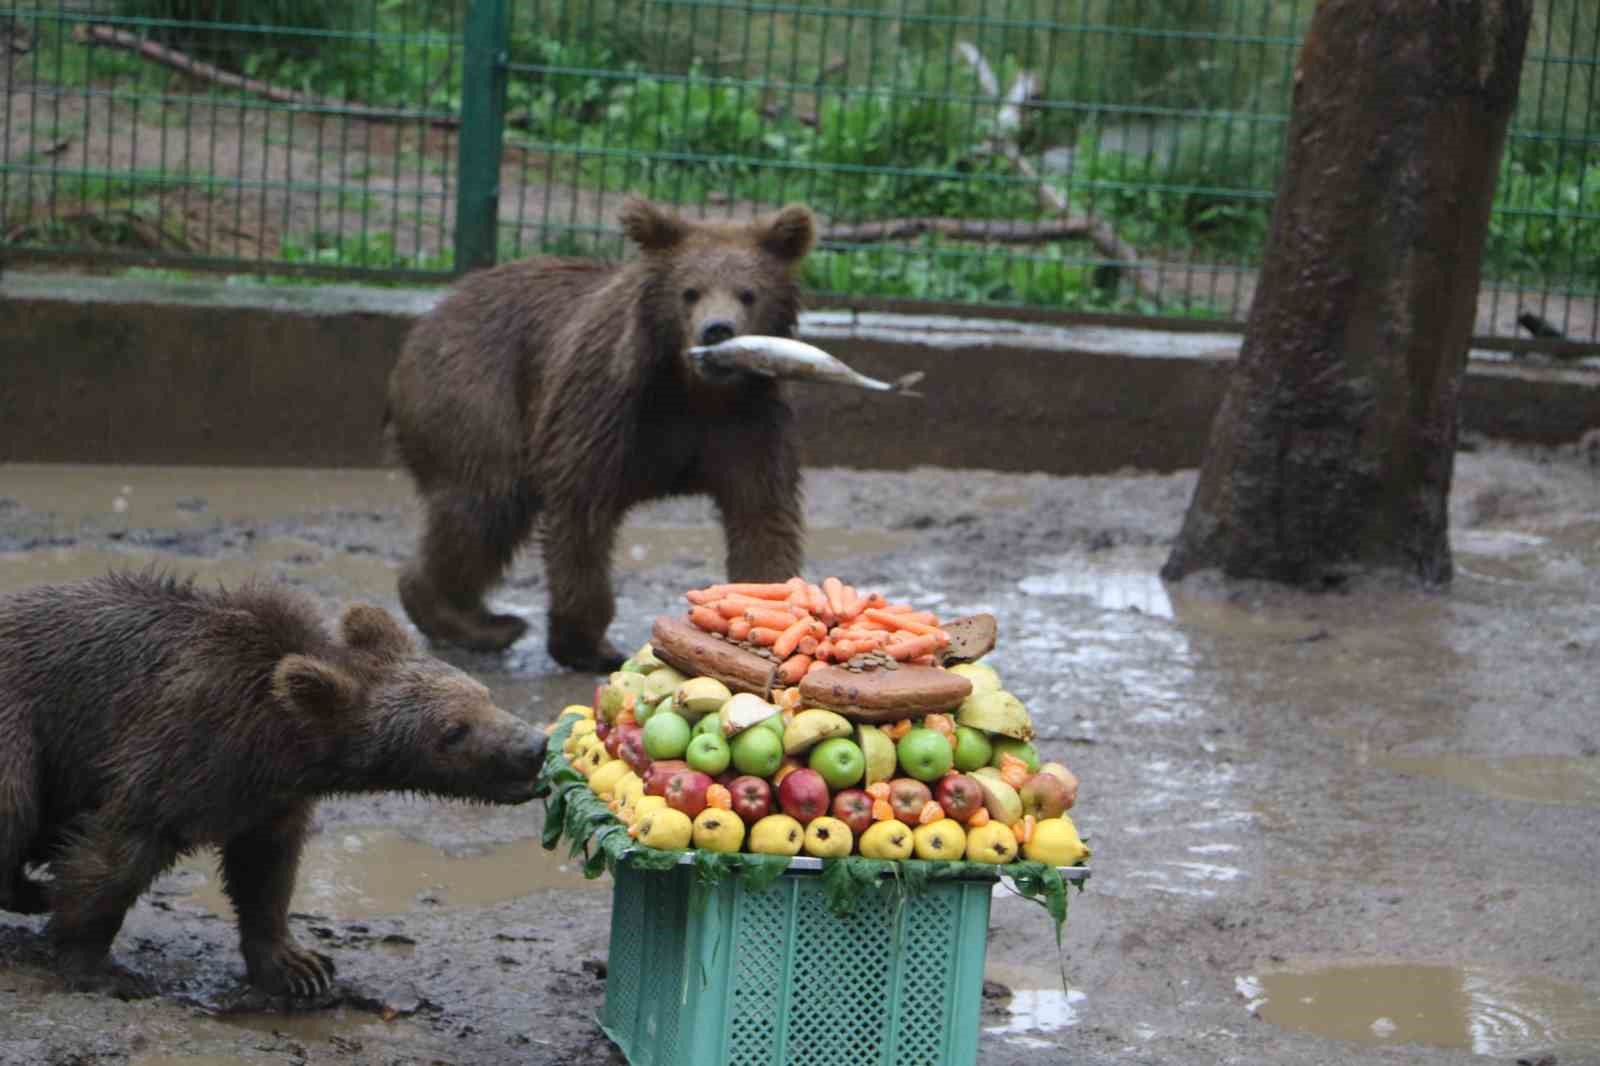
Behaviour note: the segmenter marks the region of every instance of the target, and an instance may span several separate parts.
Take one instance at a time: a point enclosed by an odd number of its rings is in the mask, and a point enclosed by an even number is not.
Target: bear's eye
[[[738,292],[738,298],[741,303],[746,306],[752,305],[755,300],[755,293],[751,290],[745,289]]]
[[[441,747],[449,748],[460,744],[467,736],[470,731],[469,725],[465,723],[458,723],[445,732],[441,739]]]
[[[684,302],[688,304],[692,304],[698,301],[700,294],[698,290],[693,288],[684,289],[683,296]]]

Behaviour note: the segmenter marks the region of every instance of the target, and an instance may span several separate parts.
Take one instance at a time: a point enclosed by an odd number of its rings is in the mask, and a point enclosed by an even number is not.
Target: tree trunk
[[[1204,569],[1301,585],[1328,583],[1365,568],[1398,569],[1440,585],[1452,576],[1447,507],[1456,445],[1459,395],[1473,324],[1492,195],[1517,88],[1531,17],[1531,0],[1321,0],[1300,53],[1286,153],[1262,274],[1239,359],[1211,431],[1208,452],[1176,546],[1161,573],[1170,580]]]

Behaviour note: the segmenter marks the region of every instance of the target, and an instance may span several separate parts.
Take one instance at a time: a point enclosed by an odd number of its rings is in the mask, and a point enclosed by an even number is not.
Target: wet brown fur
[[[777,383],[745,377],[717,384],[696,376],[682,353],[722,327],[730,334],[792,335],[800,307],[796,269],[815,239],[812,215],[796,205],[749,223],[690,222],[637,199],[622,207],[621,224],[641,254],[622,265],[544,257],[513,262],[470,276],[413,329],[389,382],[389,430],[400,459],[414,477],[426,514],[417,558],[400,577],[401,600],[414,623],[433,640],[485,650],[501,650],[522,635],[527,625],[516,616],[490,613],[483,601],[539,520],[549,589],[549,650],[557,661],[573,669],[610,670],[622,659],[604,636],[615,611],[609,563],[617,529],[633,504],[672,494],[709,494],[720,509],[727,544],[726,569],[731,580],[778,580],[799,571],[803,547],[799,465],[788,406]]]
[[[327,632],[311,603],[281,587],[255,585],[218,592],[148,573],[112,575],[67,585],[42,586],[0,599],[0,909],[51,913],[49,929],[62,972],[77,985],[94,986],[106,979],[109,949],[129,907],[160,873],[185,854],[210,845],[220,849],[224,886],[237,912],[241,947],[251,983],[273,994],[316,994],[330,987],[333,963],[296,945],[287,924],[298,859],[317,800],[332,793],[402,790],[510,804],[527,800],[544,751],[543,735],[494,705],[486,688],[463,673],[417,651],[406,629],[382,609],[358,605],[344,612],[336,636]],[[47,883],[30,877],[26,867],[49,864]]]

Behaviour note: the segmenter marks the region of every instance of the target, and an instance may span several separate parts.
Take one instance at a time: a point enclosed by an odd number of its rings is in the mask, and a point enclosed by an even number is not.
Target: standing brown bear
[[[220,847],[223,885],[233,904],[249,980],[271,994],[312,995],[329,989],[333,962],[296,945],[287,923],[299,855],[318,799],[329,794],[400,790],[514,805],[530,799],[546,746],[543,735],[494,705],[486,688],[463,673],[417,651],[404,627],[381,608],[356,606],[343,613],[337,638],[326,631],[309,602],[283,588],[262,585],[212,592],[152,574],[114,575],[67,585],[42,586],[0,599],[0,909],[51,914],[49,930],[63,975],[78,986],[126,983],[127,975],[105,972],[110,946],[135,899],[180,856],[206,846]],[[49,864],[50,882],[30,878],[26,866]]]
[[[426,512],[417,558],[399,577],[400,599],[412,620],[431,640],[489,651],[505,649],[527,630],[522,618],[490,612],[483,600],[540,518],[549,596],[548,648],[554,660],[576,671],[614,670],[624,658],[605,637],[615,609],[610,573],[614,539],[626,511],[636,503],[668,495],[709,494],[721,512],[729,580],[778,581],[799,571],[803,552],[799,465],[789,409],[776,382],[739,374],[712,381],[693,370],[685,350],[746,334],[791,336],[799,311],[798,267],[815,242],[812,214],[796,205],[746,224],[691,221],[632,198],[621,208],[621,227],[641,253],[623,265],[542,257],[513,262],[469,276],[413,329],[389,381],[388,418],[392,441],[415,482]]]

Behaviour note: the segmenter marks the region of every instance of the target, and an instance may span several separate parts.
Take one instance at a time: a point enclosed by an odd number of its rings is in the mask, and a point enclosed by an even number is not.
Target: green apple
[[[692,737],[685,752],[684,757],[690,768],[714,777],[727,769],[731,760],[731,749],[729,744],[719,731],[704,732]]]
[[[735,734],[730,743],[732,764],[740,773],[765,778],[776,772],[783,760],[784,750],[781,734],[773,729],[752,727]]]
[[[902,769],[908,776],[924,782],[936,781],[951,769],[953,762],[951,745],[943,733],[926,727],[913,727],[897,742],[897,759]]]
[[[756,724],[760,727],[764,727],[773,732],[780,739],[780,747],[786,724],[783,714],[779,713],[763,719]]]
[[[954,767],[965,774],[990,763],[993,753],[993,747],[988,735],[982,731],[968,726],[958,726],[956,732],[957,742],[954,754]]]
[[[710,733],[722,736],[721,721],[717,714],[712,713],[702,716],[692,729],[695,735]]]
[[[992,743],[993,750],[989,765],[999,767],[1002,755],[1009,754],[1024,761],[1030,774],[1039,773],[1041,762],[1037,751],[1031,743],[1009,737],[996,736]]]
[[[688,748],[691,736],[691,727],[683,716],[669,710],[655,712],[643,726],[643,744],[647,755],[653,760],[677,759],[682,757]]]
[[[861,781],[865,770],[865,758],[861,749],[852,741],[843,737],[835,737],[821,741],[811,749],[808,762],[809,767],[821,775],[831,791],[837,791],[854,785]]]

